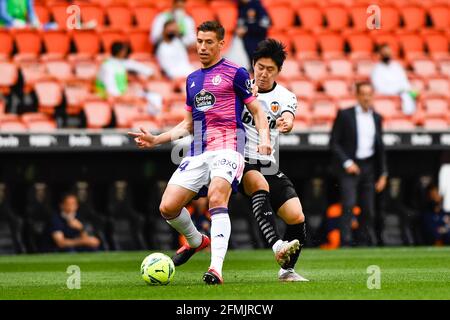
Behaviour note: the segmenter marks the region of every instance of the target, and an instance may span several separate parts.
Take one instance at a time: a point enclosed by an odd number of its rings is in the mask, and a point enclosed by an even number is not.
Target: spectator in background
[[[98,238],[88,235],[84,225],[79,219],[77,211],[78,211],[78,200],[74,194],[67,194],[63,196],[60,206],[60,213],[54,215],[51,220],[48,232],[52,240],[54,249],[61,251],[69,251],[69,252],[97,250],[101,244]]]
[[[344,247],[352,244],[352,234],[351,229],[353,209],[358,203],[361,209],[361,214],[359,220],[359,230],[364,237],[367,245],[372,245],[376,242],[373,227],[373,221],[375,213],[375,192],[383,191],[387,182],[387,169],[385,152],[382,137],[382,117],[372,109],[373,104],[373,86],[368,82],[361,82],[356,85],[356,89],[358,104],[354,107],[339,111],[334,123],[331,135],[330,145],[333,156],[335,171],[338,175],[343,211],[340,221],[341,241]]]
[[[191,17],[185,12],[186,0],[173,0],[173,4],[171,10],[163,12],[156,16],[152,25],[150,39],[153,44],[156,45],[163,40],[163,32],[165,24],[168,20],[175,20],[178,26],[178,29],[181,40],[185,47],[190,47],[194,45],[196,41],[196,34],[195,23],[192,17]]]
[[[428,202],[428,207],[427,211],[424,216],[424,222],[426,234],[431,244],[437,245],[450,244],[450,213],[445,211],[442,206],[442,202],[443,198],[439,193],[438,187],[434,184],[432,184],[427,188]]]
[[[167,20],[165,24],[164,23],[163,38],[156,50],[156,57],[160,66],[166,75],[171,79],[185,78],[194,71],[194,67],[190,64],[187,50],[181,41],[178,26],[175,20]]]
[[[25,27],[29,25],[35,27],[40,27],[41,25],[37,16],[34,10],[34,0],[0,0],[0,26],[5,25],[12,28],[21,28]]]
[[[376,64],[371,74],[371,80],[377,94],[390,95],[396,95],[401,97],[403,113],[407,115],[411,115],[415,112],[416,108],[415,98],[417,93],[412,90],[405,71],[403,67],[398,62],[392,61],[392,51],[388,44],[382,44],[379,49],[380,62]]]
[[[253,53],[255,50],[259,42],[267,38],[267,31],[270,25],[270,18],[266,10],[259,0],[239,0],[239,4],[238,11],[239,9],[238,23],[236,31],[236,35],[242,38],[244,43],[244,46],[251,63]]]
[[[111,57],[105,60],[100,67],[100,68],[96,81],[96,90],[98,95],[103,98],[115,98],[119,97],[132,100],[138,98],[145,98],[148,103],[147,109],[149,114],[155,115],[159,113],[162,107],[162,98],[160,94],[152,92],[145,91],[138,93],[138,96],[133,95],[128,92],[128,72],[135,72],[147,78],[153,75],[153,70],[147,66],[134,60],[128,59],[129,51],[129,46],[123,42],[113,42],[111,50]]]

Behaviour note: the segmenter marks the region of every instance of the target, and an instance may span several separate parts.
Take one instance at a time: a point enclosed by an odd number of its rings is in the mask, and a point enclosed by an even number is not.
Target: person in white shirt
[[[396,95],[401,96],[403,113],[407,115],[410,115],[414,113],[416,109],[415,97],[415,93],[412,89],[404,69],[398,62],[392,61],[392,51],[388,44],[384,44],[380,46],[379,52],[381,61],[376,64],[371,74],[371,80],[377,94],[390,95]]]
[[[163,39],[159,44],[156,50],[156,58],[161,68],[170,79],[185,78],[196,69],[190,64],[187,50],[179,37],[178,27],[175,20],[169,20],[164,24]]]
[[[173,0],[173,4],[171,10],[163,12],[156,16],[153,22],[151,29],[150,39],[153,44],[156,45],[163,39],[163,32],[165,23],[169,20],[175,20],[178,26],[178,31],[181,36],[181,40],[185,47],[192,47],[196,42],[196,32],[195,23],[193,19],[187,14],[185,10],[186,0]]]
[[[111,97],[115,98],[119,97],[130,98],[137,98],[128,92],[128,72],[134,72],[140,74],[146,78],[148,78],[152,76],[154,72],[151,68],[144,64],[138,62],[134,60],[128,59],[129,48],[127,44],[122,42],[114,42],[112,45],[111,56],[102,63],[96,79],[96,91],[99,96],[103,98]],[[138,93],[138,97],[145,98],[148,102],[148,113],[154,115],[158,114],[162,107],[162,96],[157,93],[145,91]]]

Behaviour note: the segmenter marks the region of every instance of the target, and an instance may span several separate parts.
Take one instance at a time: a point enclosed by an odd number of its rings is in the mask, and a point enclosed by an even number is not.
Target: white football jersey
[[[257,98],[266,112],[269,124],[272,149],[272,155],[262,155],[257,152],[258,138],[258,133],[256,129],[254,120],[252,115],[245,105],[242,115],[242,119],[246,132],[247,141],[245,151],[245,158],[269,161],[276,163],[275,154],[279,132],[276,127],[276,120],[281,117],[282,113],[289,112],[295,116],[297,105],[297,99],[295,94],[291,92],[280,84],[275,83],[275,87],[270,91],[263,93],[259,93]]]

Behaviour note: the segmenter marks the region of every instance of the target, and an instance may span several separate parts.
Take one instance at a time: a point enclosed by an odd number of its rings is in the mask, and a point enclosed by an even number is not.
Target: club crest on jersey
[[[251,91],[252,89],[252,81],[249,79],[247,79],[245,83],[247,89]]]
[[[194,100],[195,108],[198,110],[203,112],[208,110],[212,107],[213,107],[216,101],[216,99],[214,95],[210,92],[205,90],[206,89],[202,89],[200,92],[195,95]]]
[[[216,75],[212,80],[212,84],[216,86],[220,84],[222,80],[222,79],[220,75]]]
[[[272,113],[276,114],[279,111],[280,107],[279,103],[277,101],[273,101],[270,106],[272,108],[270,108]]]

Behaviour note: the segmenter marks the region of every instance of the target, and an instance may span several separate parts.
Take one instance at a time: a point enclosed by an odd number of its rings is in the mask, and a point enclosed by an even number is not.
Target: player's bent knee
[[[168,203],[162,202],[160,205],[159,209],[161,214],[163,218],[167,219],[171,219],[174,218],[180,213],[181,209],[182,208],[178,208],[176,205],[172,205]]]

